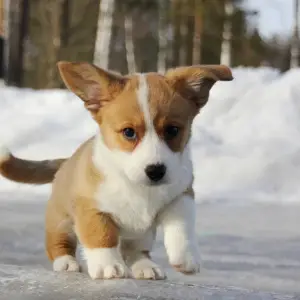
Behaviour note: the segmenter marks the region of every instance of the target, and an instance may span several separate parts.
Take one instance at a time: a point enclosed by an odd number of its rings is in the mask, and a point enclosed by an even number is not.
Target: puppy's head
[[[102,159],[111,159],[117,169],[125,174],[132,182],[146,185],[171,184],[177,184],[190,166],[189,155],[187,147],[190,136],[192,121],[208,100],[210,88],[219,80],[233,80],[229,67],[220,65],[181,67],[169,70],[166,74],[162,75],[155,73],[151,73],[123,76],[99,68],[87,63],[80,63],[60,62],[58,65],[61,76],[68,88],[83,100],[85,106],[99,125],[101,134],[101,149],[99,155],[104,151],[108,155]]]

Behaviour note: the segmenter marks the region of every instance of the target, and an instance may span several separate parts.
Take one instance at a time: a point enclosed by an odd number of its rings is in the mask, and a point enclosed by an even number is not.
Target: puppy
[[[84,105],[98,125],[99,131],[96,135],[82,144],[70,158],[64,159],[40,161],[29,161],[15,157],[7,151],[2,150],[0,169],[1,174],[9,179],[23,183],[40,184],[53,182],[52,194],[47,204],[46,219],[46,251],[55,271],[79,271],[79,265],[74,256],[78,240],[82,246],[90,277],[94,279],[124,278],[130,276],[141,279],[165,279],[164,271],[151,260],[150,253],[155,239],[157,227],[161,225],[164,233],[164,243],[170,264],[177,270],[184,273],[194,273],[200,270],[200,259],[195,230],[195,205],[193,187],[193,172],[189,146],[192,122],[203,106],[207,103],[210,89],[219,80],[226,81],[234,79],[228,67],[219,65],[180,67],[168,70],[166,74],[150,73],[122,76],[83,62],[59,62],[58,67],[62,78],[67,88],[83,100]]]

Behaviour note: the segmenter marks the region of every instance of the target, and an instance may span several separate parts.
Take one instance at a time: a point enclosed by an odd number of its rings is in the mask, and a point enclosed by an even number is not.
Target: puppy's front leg
[[[158,219],[163,228],[164,234],[164,243],[169,259],[170,264],[177,270],[183,273],[188,274],[195,273],[200,271],[200,257],[195,229],[195,209],[196,209],[194,200],[192,196],[188,194],[183,194],[166,207],[162,213],[160,214]]]
[[[128,269],[124,261],[118,248],[119,240],[119,230],[109,215],[98,211],[97,209],[80,207],[76,209],[75,226],[79,240],[83,246],[84,255],[87,261],[88,273],[92,279],[102,279],[121,278],[128,277],[129,273]]]

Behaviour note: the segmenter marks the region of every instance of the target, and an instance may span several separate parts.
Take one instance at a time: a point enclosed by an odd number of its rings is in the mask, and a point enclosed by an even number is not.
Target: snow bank
[[[231,82],[218,82],[212,90],[210,101],[195,121],[193,128],[192,151],[195,168],[195,187],[198,201],[247,201],[300,202],[300,122],[300,70],[292,70],[281,76],[276,70],[266,68],[254,69],[238,68],[233,71],[235,79]],[[82,141],[94,134],[96,126],[84,109],[82,103],[68,92],[59,90],[41,91],[24,90],[2,87],[0,99],[1,106],[0,117],[0,142],[11,148],[17,155],[29,158],[47,158],[70,155]],[[31,190],[38,192],[48,191],[48,187],[32,187],[20,185],[1,179],[0,190]]]

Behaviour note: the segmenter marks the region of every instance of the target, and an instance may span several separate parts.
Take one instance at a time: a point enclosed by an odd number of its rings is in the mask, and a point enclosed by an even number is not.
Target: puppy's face
[[[210,88],[218,80],[232,80],[231,70],[224,66],[197,66],[177,68],[169,71],[164,76],[156,73],[150,73],[123,77],[119,75],[105,71],[87,63],[72,63],[60,62],[59,67],[62,77],[68,88],[80,97],[100,127],[100,134],[98,138],[99,152],[103,151],[103,145],[105,145],[105,151],[116,168],[125,174],[131,182],[145,185],[176,184],[181,180],[181,176],[190,166],[189,154],[187,146],[190,136],[192,121],[199,111],[207,102]]]

